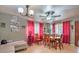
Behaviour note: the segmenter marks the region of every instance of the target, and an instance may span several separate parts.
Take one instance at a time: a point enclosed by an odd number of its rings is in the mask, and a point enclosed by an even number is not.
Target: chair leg
[[[59,48],[61,51],[61,44],[59,44]]]
[[[60,42],[59,47],[61,51],[61,48],[63,48],[63,44],[61,43]]]
[[[62,48],[64,48],[63,45],[62,43]]]
[[[55,49],[57,49],[57,43],[55,43],[54,46]]]

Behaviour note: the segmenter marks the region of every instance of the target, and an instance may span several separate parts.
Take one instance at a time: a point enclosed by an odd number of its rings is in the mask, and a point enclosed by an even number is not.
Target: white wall
[[[70,21],[70,25],[73,26],[73,30],[70,26],[70,42],[73,46],[75,43],[75,21],[74,20],[76,19],[72,19],[72,21]]]
[[[10,20],[11,20],[13,16],[8,14],[0,13],[0,25],[2,22],[6,23],[6,27],[4,28],[0,27],[0,40],[4,39],[9,40],[14,40],[12,41],[19,40],[24,40],[25,38],[25,29],[22,29],[21,27],[20,31],[16,32],[11,32],[10,25]],[[18,17],[18,19],[20,23],[20,27],[26,25],[26,20],[22,19]]]

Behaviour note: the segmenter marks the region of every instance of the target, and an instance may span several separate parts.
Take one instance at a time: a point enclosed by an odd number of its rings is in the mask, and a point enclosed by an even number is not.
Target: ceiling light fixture
[[[24,16],[29,16],[33,16],[34,15],[34,11],[33,10],[29,10],[29,5],[26,5],[26,11],[23,10],[25,9],[21,7],[18,8],[18,13],[19,13]],[[25,12],[27,13],[24,15],[22,14]]]
[[[48,20],[50,20],[52,18],[48,16],[47,19]]]

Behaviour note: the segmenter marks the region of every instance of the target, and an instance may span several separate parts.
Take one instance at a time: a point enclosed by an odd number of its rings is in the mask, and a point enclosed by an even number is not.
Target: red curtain
[[[43,23],[39,23],[39,35],[41,40],[43,37],[44,32],[43,29]]]
[[[63,22],[63,43],[70,43],[70,21],[65,21],[67,22]]]
[[[52,31],[55,35],[55,24],[56,23],[52,24]]]
[[[28,21],[27,24],[27,31],[28,29],[27,33],[28,33],[27,35],[28,37],[30,33],[32,37],[32,44],[34,41],[34,22],[32,21]]]

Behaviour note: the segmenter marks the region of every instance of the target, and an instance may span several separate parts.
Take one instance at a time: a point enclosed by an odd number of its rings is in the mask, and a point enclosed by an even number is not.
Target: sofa
[[[20,50],[25,49],[27,48],[27,44],[26,41],[22,40],[21,41],[17,41],[5,44],[1,45],[0,46],[0,53],[15,53],[15,52]]]

